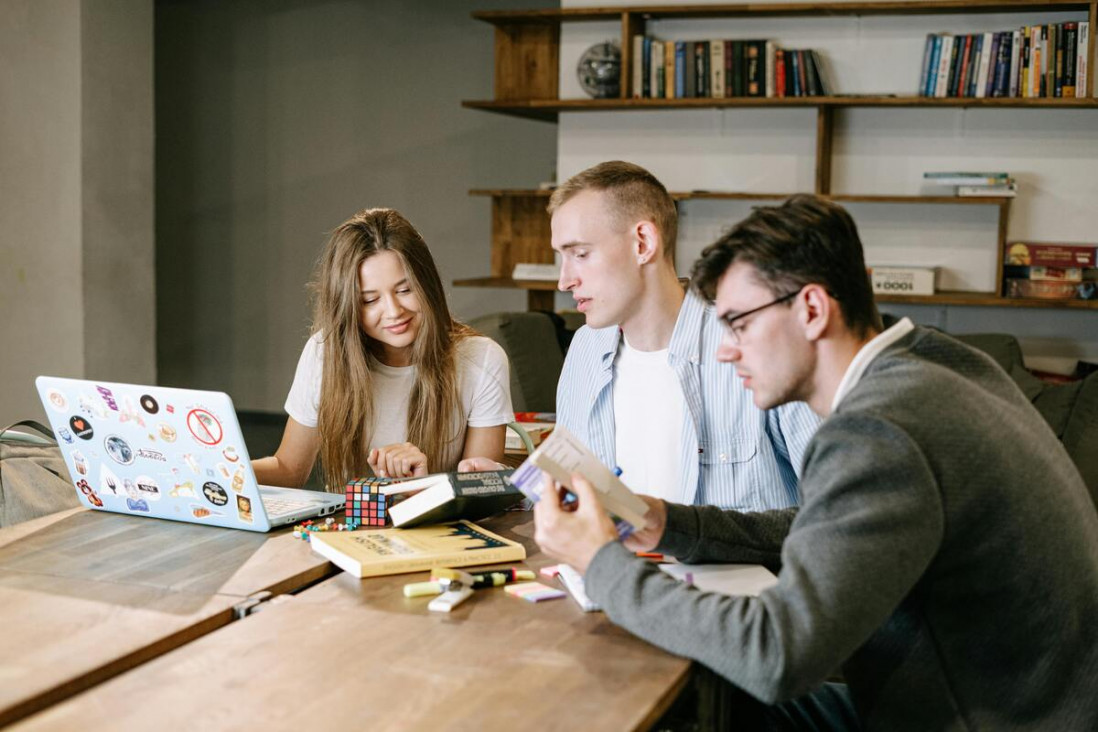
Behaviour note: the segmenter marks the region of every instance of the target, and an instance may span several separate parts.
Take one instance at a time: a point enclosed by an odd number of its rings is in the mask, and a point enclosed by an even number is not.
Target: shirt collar
[[[690,326],[707,315],[708,305],[705,301],[688,289],[685,293],[684,299],[679,311],[668,348],[670,354],[693,361],[698,360],[701,348],[701,342],[697,335],[698,328]],[[601,329],[600,336],[600,359],[607,368],[611,367],[622,340],[621,327],[614,326]]]
[[[842,400],[856,386],[871,363],[885,349],[902,338],[914,329],[914,325],[906,316],[886,330],[880,333],[861,348],[852,360],[841,381],[833,399],[831,407],[831,413],[835,411]]]

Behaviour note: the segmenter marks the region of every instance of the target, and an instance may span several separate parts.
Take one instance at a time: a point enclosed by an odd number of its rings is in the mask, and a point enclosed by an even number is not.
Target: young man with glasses
[[[693,286],[715,302],[728,334],[718,350],[764,410],[802,399],[825,419],[805,453],[801,508],[753,514],[677,505],[649,498],[649,526],[622,544],[586,481],[575,480],[578,508],[564,513],[555,501],[540,501],[535,508],[536,539],[544,551],[585,572],[586,591],[616,623],[665,649],[700,661],[768,705],[767,716],[775,728],[874,729],[1098,729],[1098,622],[1098,515],[1080,475],[1054,433],[1013,382],[990,358],[939,332],[901,321],[884,331],[875,307],[855,223],[840,206],[813,196],[796,196],[781,206],[759,209],[704,252],[694,269]],[[759,562],[779,572],[779,584],[755,598],[712,595],[683,586],[634,556],[633,551],[656,549],[688,562]],[[823,683],[840,668],[848,686]]]
[[[685,292],[673,266],[678,211],[663,185],[645,168],[614,160],[583,170],[555,190],[550,200],[552,246],[561,256],[560,290],[571,293],[587,321],[572,340],[558,386],[557,421],[589,446],[605,464],[622,468],[623,480],[636,491],[680,502],[756,511],[793,506],[800,502],[797,484],[804,449],[819,421],[803,403],[770,410],[757,409],[730,369],[713,356],[721,331],[711,307],[696,295]]]

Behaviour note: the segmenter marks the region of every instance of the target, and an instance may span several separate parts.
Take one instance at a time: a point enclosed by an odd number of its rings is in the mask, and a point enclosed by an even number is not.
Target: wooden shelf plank
[[[931,296],[899,295],[876,295],[876,302],[942,306],[947,305],[1021,308],[1086,309],[1098,309],[1098,300],[1066,300],[1023,298],[1006,298],[990,293],[958,292],[941,292]]]
[[[901,195],[859,194],[832,194],[823,197],[840,202],[853,203],[990,205],[1000,205],[1012,198],[999,196],[964,197],[952,195]],[[672,198],[679,201],[698,199],[713,200],[785,200],[795,192],[756,192],[700,191],[669,192]],[[469,191],[469,195],[497,197],[529,197],[548,198],[553,191],[540,189],[474,189]]]
[[[495,288],[519,289],[547,291],[555,291],[557,287],[557,281],[539,280],[517,280],[506,277],[481,277],[478,278],[454,279],[452,285],[459,287]]]
[[[1098,109],[1098,98],[973,98],[969,97],[941,98],[889,95],[851,95],[823,97],[756,97],[657,99],[573,99],[491,100],[468,100],[462,102],[462,107],[546,121],[556,121],[560,112],[609,111],[638,111],[715,108],[793,107],[814,108],[822,107],[845,108],[893,107],[904,108],[1049,108]]]
[[[1098,309],[1098,300],[1082,300],[1018,299],[1000,297],[992,293],[958,292],[941,292],[931,296],[897,295],[879,295],[875,298],[877,302],[940,306],[944,305],[1023,308],[1068,309]],[[452,285],[461,287],[520,289],[539,291],[555,291],[558,287],[556,281],[528,280],[516,280],[504,277],[480,277],[454,280]]]
[[[637,14],[649,19],[736,17],[769,17],[792,16],[804,17],[898,15],[1013,13],[1044,11],[1087,11],[1090,3],[1074,1],[1039,0],[903,0],[888,2],[861,2],[754,4],[628,6],[618,7],[594,7],[517,11],[479,11],[472,14],[473,18],[499,26],[522,24],[572,22],[615,20],[625,14]]]

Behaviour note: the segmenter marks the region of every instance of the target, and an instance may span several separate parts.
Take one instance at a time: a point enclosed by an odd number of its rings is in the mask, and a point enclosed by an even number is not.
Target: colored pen
[[[504,570],[472,575],[473,581],[471,586],[475,589],[498,586],[519,581],[528,581],[536,579],[535,573],[530,570],[521,570],[513,568]]]

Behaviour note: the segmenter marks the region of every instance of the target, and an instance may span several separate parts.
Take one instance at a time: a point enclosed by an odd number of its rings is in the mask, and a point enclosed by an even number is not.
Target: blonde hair
[[[348,480],[368,474],[368,451],[376,423],[371,370],[381,346],[364,334],[360,321],[359,271],[363,262],[382,251],[397,254],[421,306],[421,324],[411,351],[416,373],[408,405],[407,438],[427,455],[429,472],[454,471],[461,454],[464,423],[458,389],[455,353],[457,343],[475,332],[451,318],[438,270],[423,238],[401,214],[391,208],[364,209],[339,226],[332,234],[319,261],[312,287],[315,302],[313,328],[323,341],[323,369],[318,421],[322,467],[328,490],[341,491]]]
[[[573,197],[585,190],[594,190],[605,193],[610,215],[617,228],[623,228],[640,219],[653,221],[660,234],[663,245],[663,254],[666,260],[673,263],[677,236],[677,212],[674,201],[661,182],[647,170],[635,164],[622,161],[607,161],[589,168],[573,176],[553,191],[547,209],[550,216]]]

